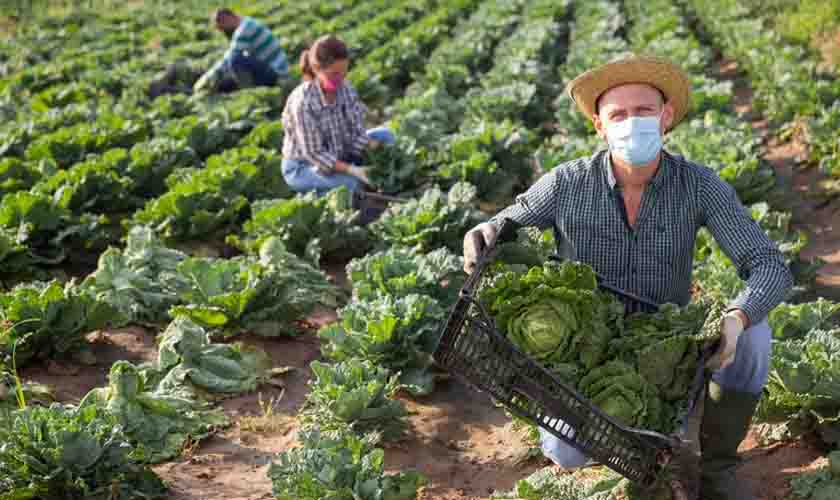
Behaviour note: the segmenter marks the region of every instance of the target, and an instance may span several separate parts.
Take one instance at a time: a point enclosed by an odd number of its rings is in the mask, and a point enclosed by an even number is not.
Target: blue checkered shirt
[[[553,228],[560,256],[589,264],[610,284],[658,303],[670,302],[685,306],[690,300],[695,239],[699,228],[706,227],[735,266],[746,287],[730,306],[744,311],[752,324],[756,324],[786,297],[793,284],[793,279],[779,250],[741,204],[734,189],[708,168],[663,151],[659,168],[644,192],[635,227],[630,227],[627,221],[620,189],[613,174],[608,150],[602,150],[593,155],[561,164],[545,175],[511,205],[490,220],[497,225],[506,217],[523,226],[534,226],[542,229]]]

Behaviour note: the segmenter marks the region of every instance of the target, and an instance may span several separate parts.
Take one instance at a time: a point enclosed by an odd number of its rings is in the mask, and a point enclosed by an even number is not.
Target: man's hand
[[[381,146],[381,142],[377,140],[373,139],[369,139],[368,146],[368,147],[372,149],[376,149],[380,147]]]
[[[347,174],[348,174],[360,180],[371,187],[372,184],[368,177],[369,169],[368,167],[362,167],[351,165],[346,168]]]
[[[193,92],[197,94],[203,91],[207,90],[210,85],[211,79],[212,77],[209,72],[203,74],[193,86]]]
[[[720,345],[716,353],[711,357],[707,363],[707,367],[712,370],[723,369],[732,363],[735,359],[737,343],[739,337],[744,331],[746,327],[746,316],[741,310],[734,310],[725,315],[721,324],[721,336]]]
[[[483,250],[494,243],[497,236],[497,228],[491,223],[485,222],[477,226],[465,234],[463,245],[464,270],[467,274],[471,274]]]

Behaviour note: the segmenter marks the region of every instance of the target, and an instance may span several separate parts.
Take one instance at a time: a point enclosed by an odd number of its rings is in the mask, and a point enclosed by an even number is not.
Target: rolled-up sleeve
[[[509,219],[521,226],[536,227],[540,229],[545,229],[554,226],[560,185],[559,180],[559,170],[557,168],[544,175],[524,193],[517,197],[515,203],[504,209],[488,221],[499,227],[504,219]]]
[[[701,187],[701,202],[704,207],[704,222],[724,253],[734,264],[740,278],[746,282],[746,286],[729,307],[744,310],[752,325],[756,324],[766,317],[770,311],[785,299],[793,285],[793,277],[786,265],[782,254],[776,245],[753,219],[739,200],[733,187],[713,174],[707,177]]]
[[[302,100],[291,110],[291,114],[294,121],[294,132],[303,158],[311,163],[324,173],[330,173],[334,171],[338,158],[333,154],[322,147],[323,141],[321,136],[322,132],[318,125],[318,121],[310,110],[309,111]]]

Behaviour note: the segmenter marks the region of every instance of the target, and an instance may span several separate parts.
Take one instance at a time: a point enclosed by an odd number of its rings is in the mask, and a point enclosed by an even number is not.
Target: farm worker
[[[393,133],[385,128],[365,129],[366,107],[351,84],[345,78],[349,64],[349,54],[346,45],[334,35],[324,35],[300,55],[300,67],[304,80],[288,97],[282,116],[284,133],[282,172],[289,187],[296,192],[314,191],[321,195],[336,187],[345,186],[354,191],[361,188],[362,183],[370,185],[367,167],[359,166],[364,148],[376,148],[382,143],[392,144],[395,140]]]
[[[258,86],[274,86],[279,80],[287,77],[289,70],[286,54],[269,29],[253,18],[240,16],[230,9],[224,8],[215,11],[210,18],[217,29],[225,34],[230,41],[230,46],[222,58],[196,81],[193,87],[195,93],[216,88],[223,80],[225,74],[230,75],[237,87]]]
[[[469,231],[464,238],[465,271],[472,271],[482,248],[495,240],[501,219],[508,218],[521,225],[553,229],[561,256],[589,264],[611,284],[660,303],[688,304],[690,297],[694,244],[698,229],[706,226],[746,283],[745,290],[728,306],[721,328],[722,342],[710,365],[712,379],[706,392],[700,435],[702,458],[701,499],[706,500],[741,500],[756,499],[734,475],[738,461],[737,448],[745,436],[768,375],[771,335],[766,316],[788,295],[793,279],[779,250],[744,209],[734,189],[708,168],[662,149],[663,135],[676,127],[685,116],[690,103],[690,81],[680,68],[661,58],[628,55],[583,73],[568,84],[567,92],[609,147],[557,166],[500,213]],[[587,460],[578,451],[547,433],[542,433],[541,445],[545,454],[561,467],[580,467]]]

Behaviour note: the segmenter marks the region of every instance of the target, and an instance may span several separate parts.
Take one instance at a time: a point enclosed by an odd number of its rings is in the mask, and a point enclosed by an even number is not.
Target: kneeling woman
[[[284,139],[282,168],[285,180],[292,190],[299,192],[316,191],[319,195],[339,186],[346,186],[352,191],[359,189],[361,183],[369,184],[366,168],[359,166],[364,149],[378,147],[380,143],[394,143],[393,133],[385,128],[365,130],[364,117],[367,109],[350,83],[344,80],[349,64],[349,56],[347,46],[335,36],[327,35],[320,38],[300,56],[300,65],[304,80],[289,96],[283,114]]]

